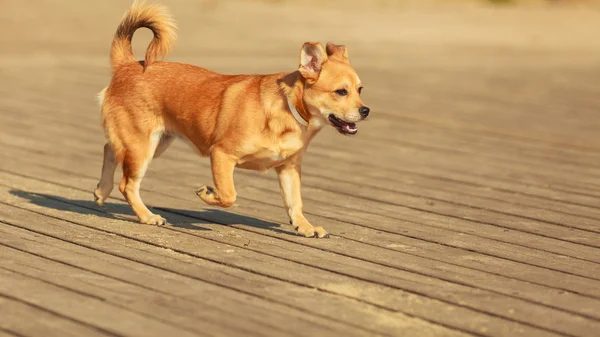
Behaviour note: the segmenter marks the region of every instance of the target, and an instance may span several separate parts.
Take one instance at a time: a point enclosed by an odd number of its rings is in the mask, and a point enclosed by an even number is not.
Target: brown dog
[[[166,224],[165,219],[151,212],[142,202],[139,192],[140,185],[151,159],[163,153],[177,136],[190,141],[203,156],[210,156],[214,187],[202,186],[195,192],[206,204],[228,208],[237,200],[232,173],[236,167],[255,170],[276,169],[290,221],[299,234],[309,237],[327,237],[327,232],[321,227],[313,227],[304,216],[300,190],[301,180],[301,158],[309,142],[324,125],[330,124],[343,134],[355,134],[357,130],[355,123],[367,117],[369,110],[360,99],[361,83],[354,69],[350,66],[346,47],[328,43],[325,49],[320,43],[305,43],[301,49],[299,70],[293,72],[262,75],[223,75],[193,65],[155,61],[168,52],[175,39],[175,27],[165,10],[159,5],[147,5],[142,1],[135,1],[122,20],[114,37],[110,57],[113,75],[110,85],[100,93],[103,124],[108,141],[104,148],[104,159],[101,179],[94,193],[97,203],[101,206],[111,192],[114,184],[114,173],[118,164],[122,164],[123,176],[119,188],[141,222],[147,224]],[[135,31],[142,27],[149,28],[154,34],[143,61],[136,61],[131,49],[131,40]]]

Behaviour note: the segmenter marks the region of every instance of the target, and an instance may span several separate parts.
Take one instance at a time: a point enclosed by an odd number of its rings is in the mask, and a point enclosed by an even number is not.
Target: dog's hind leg
[[[109,143],[106,143],[104,147],[104,157],[103,161],[101,177],[96,189],[95,188],[94,194],[95,202],[100,206],[102,206],[104,202],[109,196],[114,186],[114,177],[115,171],[117,167],[117,163],[114,152],[112,148]]]
[[[131,207],[141,223],[147,224],[160,225],[166,224],[166,220],[160,216],[151,212],[145,205],[140,196],[140,185],[149,164],[154,155],[161,138],[161,134],[156,132],[147,137],[137,137],[133,143],[129,144],[125,144],[125,148],[122,165],[123,169],[123,177],[119,187],[121,192]]]

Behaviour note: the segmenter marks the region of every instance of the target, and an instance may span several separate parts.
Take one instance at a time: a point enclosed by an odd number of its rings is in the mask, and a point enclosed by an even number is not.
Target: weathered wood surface
[[[364,97],[374,112],[356,137],[344,137],[325,129],[310,146],[303,169],[303,193],[307,218],[331,231],[329,241],[298,238],[287,223],[275,175],[236,170],[237,204],[228,210],[206,208],[192,191],[211,180],[208,162],[180,143],[152,164],[141,188],[144,200],[171,223],[166,227],[140,226],[116,189],[104,208],[93,204],[91,193],[99,178],[103,139],[95,96],[109,81],[107,53],[113,31],[129,2],[115,0],[91,3],[8,0],[2,3],[0,39],[0,207],[0,336],[594,336],[600,329],[600,86],[600,41],[589,33],[600,29],[600,13],[589,10],[504,8],[501,12],[469,7],[461,11],[444,6],[439,11],[413,6],[387,8],[382,2],[370,9],[334,8],[309,1],[304,6],[265,2],[165,1],[179,22],[179,41],[169,59],[197,64],[228,73],[290,71],[296,65],[299,46],[307,39],[345,43],[365,85]],[[139,32],[135,41],[138,56],[146,45],[148,32]]]

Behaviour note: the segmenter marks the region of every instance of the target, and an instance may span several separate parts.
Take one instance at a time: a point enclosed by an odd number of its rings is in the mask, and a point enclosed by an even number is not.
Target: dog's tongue
[[[356,124],[352,123],[344,123],[342,127],[342,128],[345,132],[352,133],[356,132],[357,131]]]

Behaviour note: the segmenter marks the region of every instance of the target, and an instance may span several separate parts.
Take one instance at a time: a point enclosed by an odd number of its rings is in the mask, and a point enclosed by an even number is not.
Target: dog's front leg
[[[234,204],[237,195],[234,186],[233,173],[236,163],[235,159],[217,147],[211,153],[211,167],[215,188],[205,185],[202,186],[195,192],[206,204],[223,207],[229,207]]]
[[[329,237],[329,235],[322,227],[312,226],[304,216],[302,212],[303,211],[303,207],[300,188],[301,184],[301,170],[299,161],[294,163],[286,164],[277,168],[276,168],[283,197],[284,203],[288,211],[290,222],[294,227],[298,234],[308,237],[318,237],[320,238]]]

